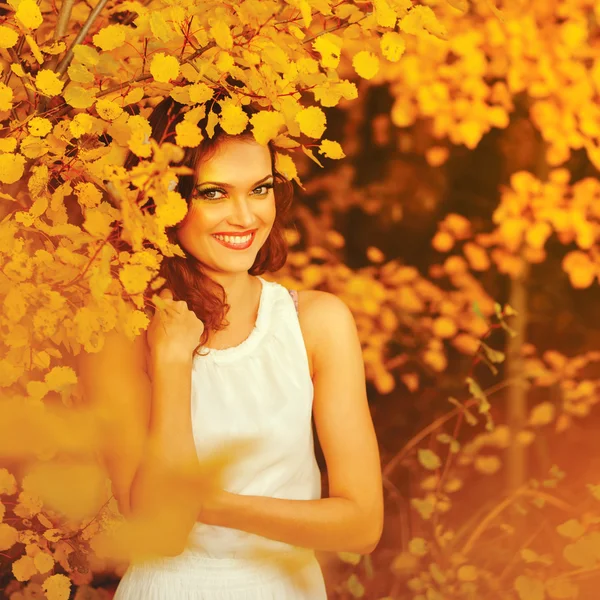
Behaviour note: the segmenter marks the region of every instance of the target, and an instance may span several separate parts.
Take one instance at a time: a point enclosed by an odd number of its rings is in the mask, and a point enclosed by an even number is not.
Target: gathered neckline
[[[261,292],[259,298],[259,305],[256,320],[250,334],[243,341],[236,345],[224,348],[213,348],[206,346],[200,346],[200,351],[204,356],[197,358],[206,358],[209,356],[216,358],[219,360],[232,358],[244,351],[248,347],[253,345],[257,342],[260,335],[264,330],[266,324],[265,321],[268,315],[266,308],[266,289],[269,283],[258,275],[257,277],[261,282]]]

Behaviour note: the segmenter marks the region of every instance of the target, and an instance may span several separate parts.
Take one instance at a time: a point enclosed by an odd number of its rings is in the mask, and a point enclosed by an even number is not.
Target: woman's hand
[[[157,303],[157,307],[147,331],[147,339],[151,358],[153,363],[161,363],[167,361],[190,360],[194,350],[198,345],[204,329],[204,324],[188,307],[186,301],[174,301],[172,291],[164,288],[158,296],[162,302]]]

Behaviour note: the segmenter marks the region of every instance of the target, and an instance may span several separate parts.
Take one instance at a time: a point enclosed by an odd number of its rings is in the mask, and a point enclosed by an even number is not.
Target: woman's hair
[[[158,275],[166,279],[163,287],[171,289],[175,300],[185,300],[188,306],[204,324],[205,328],[194,354],[198,354],[199,346],[206,344],[210,333],[224,329],[229,323],[224,319],[229,309],[224,288],[205,273],[202,264],[184,248],[180,244],[185,256],[163,257]],[[275,148],[269,143],[274,181],[274,192],[276,207],[276,217],[268,238],[260,249],[249,273],[253,275],[276,271],[284,265],[287,258],[287,246],[284,231],[293,196],[293,185],[275,169]],[[184,148],[184,157],[178,165],[190,167],[194,173],[180,176],[176,189],[187,202],[189,208],[196,185],[197,169],[200,162],[212,156],[223,141],[230,136],[217,124],[214,129],[214,135],[210,138],[205,130],[210,110],[219,111],[218,106],[208,101],[206,115],[197,125],[203,132],[203,140],[196,148]],[[175,127],[184,117],[184,106],[167,97],[154,107],[149,119],[152,130],[151,137],[159,143],[174,141]],[[177,243],[177,225],[165,229],[170,243]],[[139,163],[139,158],[130,152],[124,164],[127,170]],[[242,108],[249,117],[259,111],[246,104]],[[253,133],[247,128],[237,137],[253,139]],[[144,206],[152,214],[154,210],[154,202],[151,198]]]

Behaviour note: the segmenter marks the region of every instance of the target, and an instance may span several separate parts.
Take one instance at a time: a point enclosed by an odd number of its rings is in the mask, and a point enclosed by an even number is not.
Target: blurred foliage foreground
[[[186,205],[170,184],[184,170],[173,168],[183,148],[199,145],[202,134],[196,125],[208,102],[221,105],[211,118],[233,135],[249,125],[239,106],[253,101],[263,108],[250,124],[258,142],[276,144],[278,169],[304,187],[294,211],[297,228],[287,230],[292,253],[276,279],[288,287],[325,289],[342,296],[356,315],[381,443],[388,509],[384,539],[373,556],[342,554],[326,562],[331,595],[339,598],[492,599],[596,598],[600,560],[599,483],[594,474],[593,431],[599,383],[598,312],[600,189],[597,177],[600,160],[600,7],[591,0],[505,1],[484,0],[337,2],[317,0],[218,2],[166,1],[88,3],[12,0],[0,5],[0,183],[1,346],[0,495],[0,587],[11,600],[108,598],[107,584],[132,556],[162,551],[149,541],[169,532],[173,522],[123,523],[97,458],[98,427],[110,414],[76,409],[80,396],[73,356],[102,347],[104,333],[116,328],[133,337],[148,325],[142,301],[162,284],[157,274],[162,256],[178,254],[163,230],[183,218]],[[167,94],[189,109],[172,142],[151,143],[147,115]],[[120,165],[128,150],[141,157],[140,167],[127,173]],[[111,245],[119,228],[134,252],[117,252]],[[141,208],[150,197],[158,208],[153,216]],[[334,168],[326,159],[347,159]],[[230,97],[214,96],[224,86]]]

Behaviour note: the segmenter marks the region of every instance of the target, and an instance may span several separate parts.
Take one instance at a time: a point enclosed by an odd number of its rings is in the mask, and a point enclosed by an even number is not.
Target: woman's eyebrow
[[[233,185],[228,183],[212,181],[205,181],[207,182],[198,183],[197,186],[198,187],[206,185],[212,185],[227,188],[236,187]],[[273,178],[273,174],[269,174],[258,181],[251,186],[254,187],[266,182],[268,180]]]

